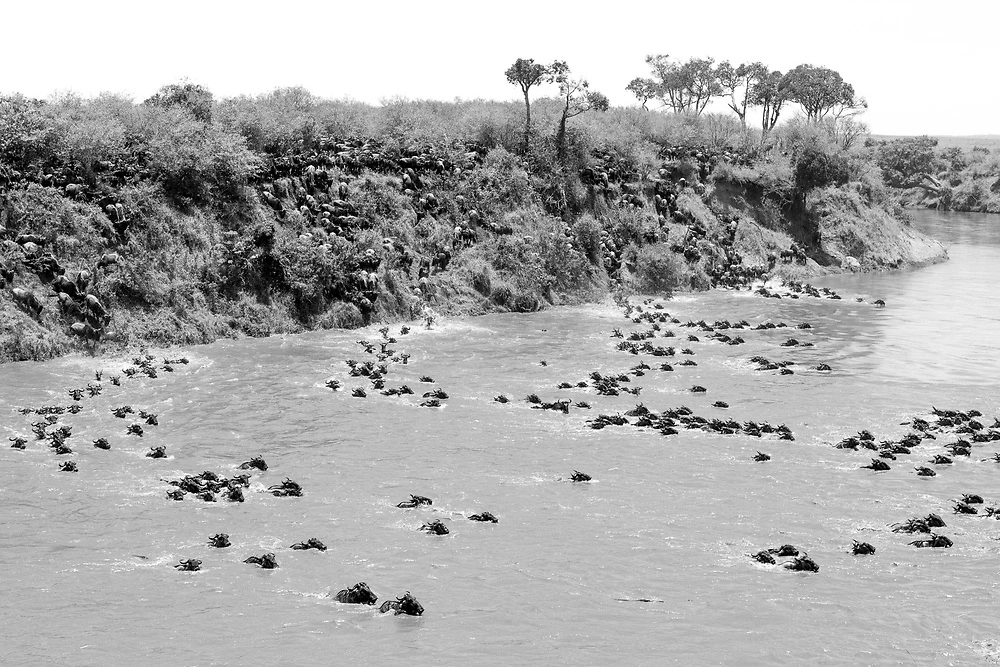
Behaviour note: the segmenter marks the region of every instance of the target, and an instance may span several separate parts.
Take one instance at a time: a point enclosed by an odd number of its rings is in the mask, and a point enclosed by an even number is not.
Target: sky
[[[870,105],[862,119],[876,135],[963,135],[1000,134],[1000,90],[994,72],[1000,65],[1000,4],[994,0],[910,1],[880,0],[827,2],[702,0],[641,2],[457,1],[256,1],[174,0],[168,3],[105,0],[26,2],[5,1],[2,15],[6,29],[0,43],[0,94],[20,93],[41,99],[69,91],[87,97],[110,91],[142,101],[164,85],[185,79],[209,88],[217,98],[265,93],[279,87],[300,86],[323,98],[348,98],[373,103],[388,98],[521,100],[520,89],[508,83],[503,73],[516,58],[534,58],[536,62],[567,61],[574,75],[586,79],[616,105],[637,105],[625,87],[632,78],[649,74],[644,58],[654,53],[680,60],[706,57],[738,63],[756,61],[783,72],[805,63],[837,70]],[[714,102],[709,111],[726,112],[724,102]],[[541,86],[533,97],[552,92]]]

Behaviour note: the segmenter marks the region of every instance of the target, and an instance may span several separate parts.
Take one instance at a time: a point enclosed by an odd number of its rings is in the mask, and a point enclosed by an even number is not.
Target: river
[[[947,244],[951,261],[908,272],[837,276],[816,281],[844,299],[770,299],[728,291],[679,296],[662,304],[680,322],[722,319],[812,324],[812,330],[725,331],[747,342],[733,347],[709,340],[706,333],[671,324],[678,338],[652,342],[690,347],[698,366],[616,350],[616,326],[626,333],[649,328],[629,321],[611,304],[415,324],[392,348],[412,355],[388,373],[387,386],[411,386],[416,396],[382,396],[344,364],[373,358],[355,341],[379,339],[377,328],[224,342],[155,354],[187,358],[174,371],[123,379],[116,387],[110,377],[131,360],[78,357],[0,367],[0,586],[7,610],[0,636],[0,664],[58,665],[272,665],[408,662],[409,664],[981,664],[1000,655],[1000,628],[996,619],[1000,522],[951,512],[952,501],[967,492],[1000,506],[1000,444],[977,444],[973,455],[919,478],[913,468],[943,450],[944,441],[926,442],[881,473],[860,469],[874,452],[843,450],[831,446],[864,428],[887,440],[909,432],[901,423],[934,407],[983,411],[987,427],[1000,412],[1000,225],[994,216],[914,212],[914,224]],[[795,441],[683,430],[673,437],[629,426],[591,430],[585,420],[626,411],[640,401],[653,410],[688,405],[698,415],[789,425]],[[229,477],[251,456],[263,456],[270,468],[254,475],[244,503],[167,500],[165,480],[210,470]],[[95,370],[103,371],[102,394],[85,396],[78,415],[62,415],[74,454],[59,456],[34,436],[20,406],[71,405],[67,390],[95,382]],[[379,603],[411,591],[426,611],[419,618],[334,602],[328,595],[364,580],[379,597]],[[642,387],[641,395],[598,396],[593,389],[557,389],[558,383],[586,381],[590,372],[624,373],[642,360],[654,367],[629,385]],[[938,512],[949,525],[950,549],[918,549],[907,543],[918,537],[891,532],[891,523]],[[750,560],[747,554],[788,543],[808,553],[821,566],[818,573],[796,573]],[[159,424],[127,436],[125,421],[110,414],[124,404],[157,414]],[[532,410],[523,397],[590,401],[594,409]],[[791,376],[754,370],[753,355],[795,362]],[[288,478],[300,483],[303,497],[273,497],[266,488]],[[443,408],[420,407],[420,393],[440,386],[449,395]],[[280,568],[265,570],[241,561],[250,556],[273,552]],[[434,536],[418,530],[425,521],[440,519],[450,535]],[[289,545],[316,536],[328,550],[290,550]],[[430,497],[434,505],[399,510],[411,493]],[[206,540],[215,533],[229,533],[232,547],[215,550]],[[851,555],[854,539],[877,547],[869,557]],[[203,561],[199,572],[174,569],[180,558]],[[499,523],[474,523],[467,516],[489,510]],[[24,435],[24,451],[6,447],[6,438]],[[59,461],[76,460],[79,473],[60,472]],[[146,458],[151,447],[165,445],[168,457]],[[589,473],[592,482],[571,483],[574,470]],[[91,440],[106,436],[109,452],[91,447]],[[778,345],[791,336],[814,347]],[[367,385],[368,398],[352,397],[351,389]],[[332,392],[324,383],[337,378],[345,388]]]

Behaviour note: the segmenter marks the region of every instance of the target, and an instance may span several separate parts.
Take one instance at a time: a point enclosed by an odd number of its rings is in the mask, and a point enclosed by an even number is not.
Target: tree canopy
[[[839,120],[861,113],[868,107],[865,99],[857,97],[852,85],[844,81],[839,73],[828,68],[803,64],[784,74],[771,70],[760,61],[734,65],[727,60],[715,65],[713,58],[692,58],[685,62],[673,60],[666,54],[646,56],[646,61],[651,73],[651,77],[635,77],[626,87],[636,98],[645,110],[651,100],[658,100],[676,114],[701,115],[714,97],[728,97],[727,105],[737,116],[744,128],[749,107],[761,107],[761,127],[765,134],[774,128],[786,102],[797,102],[805,113],[808,122],[818,123],[829,117]]]
[[[214,99],[212,93],[205,87],[186,81],[180,83],[165,85],[157,93],[145,101],[145,105],[166,107],[178,105],[187,108],[199,121],[207,123],[211,121]]]
[[[606,111],[610,108],[609,99],[602,93],[590,90],[588,81],[584,79],[571,78],[570,68],[565,61],[555,61],[550,68],[553,83],[558,84],[560,97],[563,107],[557,135],[557,146],[560,157],[565,155],[565,144],[566,124],[569,119],[591,110]]]
[[[839,73],[828,68],[804,64],[796,67],[785,75],[783,81],[789,99],[800,104],[809,121],[818,122],[832,112],[837,118],[846,111],[867,108],[867,102],[862,98],[856,100],[853,86],[845,82]]]
[[[626,88],[635,94],[644,105],[650,99],[659,99],[665,106],[669,106],[675,113],[682,114],[700,115],[713,97],[723,94],[723,87],[719,80],[712,58],[699,59],[695,57],[684,63],[671,60],[668,55],[647,55],[646,62],[650,67],[653,77],[648,79],[636,78]]]
[[[527,59],[519,58],[504,72],[509,83],[519,85],[523,93],[526,110],[526,117],[524,135],[524,149],[527,153],[530,134],[531,121],[529,91],[535,85],[552,81],[550,67],[539,63],[535,63],[534,59]]]
[[[886,183],[894,187],[905,187],[924,173],[932,172],[934,168],[935,156],[934,150],[938,143],[937,139],[925,136],[906,138],[874,143],[876,160],[883,173]]]

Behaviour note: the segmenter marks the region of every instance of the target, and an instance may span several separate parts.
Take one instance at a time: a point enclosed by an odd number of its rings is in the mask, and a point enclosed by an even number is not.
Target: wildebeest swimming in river
[[[260,565],[262,569],[273,569],[280,568],[273,553],[267,553],[260,556],[252,556],[242,561],[245,563]]]
[[[301,486],[297,483],[287,478],[279,485],[272,485],[268,490],[274,495],[280,497],[300,497],[303,495]]]
[[[819,565],[807,555],[803,554],[797,557],[792,561],[785,564],[784,567],[794,571],[798,571],[819,572]]]
[[[268,468],[268,465],[261,456],[254,456],[252,459],[241,464],[238,468],[245,470],[255,468],[265,472]]]
[[[316,538],[310,538],[306,541],[293,544],[290,548],[294,550],[305,550],[314,549],[322,551],[326,551],[327,549],[326,545]]]
[[[407,591],[403,596],[394,601],[386,601],[380,608],[380,613],[385,613],[390,610],[394,610],[396,615],[402,614],[420,616],[424,610],[421,604]]]
[[[231,546],[229,535],[224,533],[218,533],[209,538],[208,543],[211,546],[217,548],[225,548]]]
[[[397,504],[397,508],[414,508],[421,505],[431,505],[433,504],[431,499],[426,497],[411,494],[410,500],[401,502]]]
[[[903,532],[912,533],[916,532],[925,533],[931,533],[931,528],[946,527],[944,520],[937,514],[932,513],[922,518],[912,518],[903,523],[895,524],[892,527],[893,532]]]
[[[798,556],[800,552],[795,546],[788,544],[780,546],[782,547],[768,549],[769,553],[782,557],[790,557]]]
[[[335,598],[337,602],[349,604],[363,604],[372,605],[376,604],[378,598],[370,589],[365,582],[359,582],[349,589],[343,589],[336,593]]]
[[[438,535],[447,535],[450,531],[438,518],[421,526],[419,530],[426,531],[431,534]]]
[[[908,544],[921,548],[927,547],[938,548],[950,548],[954,544],[948,537],[931,533],[931,538],[916,540]]]
[[[874,554],[876,550],[874,546],[866,542],[859,542],[855,540],[853,544],[852,551],[853,555],[869,555]]]

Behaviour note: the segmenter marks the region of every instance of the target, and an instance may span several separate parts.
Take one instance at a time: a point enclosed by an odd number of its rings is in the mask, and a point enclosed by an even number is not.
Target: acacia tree
[[[745,63],[734,68],[729,61],[722,61],[715,70],[724,95],[728,94],[730,99],[728,105],[740,119],[741,124],[745,129],[747,108],[752,105],[754,87],[760,80],[768,75],[768,68],[759,62]]]
[[[526,117],[524,135],[524,152],[528,151],[531,121],[530,112],[529,89],[534,86],[551,80],[549,67],[535,62],[531,59],[525,59],[519,58],[506,70],[505,74],[509,83],[519,85],[523,92],[526,109]]]
[[[750,104],[762,107],[762,133],[766,136],[776,125],[784,104],[789,98],[785,80],[780,71],[767,72],[766,68],[751,85],[748,92]]]
[[[712,98],[723,94],[723,90],[714,67],[714,59],[710,58],[702,59],[693,58],[680,67],[679,78],[682,88],[686,93],[689,112],[693,111],[696,116],[701,114]]]
[[[644,110],[648,110],[647,105],[648,101],[659,98],[659,90],[655,81],[648,78],[636,77],[626,86],[626,90],[636,96],[641,105]]]
[[[868,106],[864,98],[856,99],[853,86],[845,82],[839,73],[828,68],[802,64],[785,74],[783,83],[788,92],[788,99],[798,103],[806,113],[808,122],[817,123],[832,112],[835,119],[860,113]]]
[[[16,94],[12,96],[0,96],[0,175],[2,175],[4,163],[23,171],[34,161],[43,157],[51,152],[51,145],[55,138],[54,129],[49,119],[43,114],[44,102]]]
[[[650,67],[653,75],[652,79],[635,79],[628,89],[639,97],[635,89],[653,94],[676,113],[700,115],[712,98],[724,94],[712,58],[701,59],[693,58],[683,64],[670,60],[668,55],[647,55],[646,62]]]
[[[200,85],[185,80],[177,84],[164,85],[156,94],[145,100],[144,105],[167,107],[176,105],[185,107],[193,114],[196,119],[204,123],[211,123],[214,100],[212,93],[206,88]]]
[[[677,76],[679,65],[670,59],[667,54],[647,56],[645,60],[652,72],[652,78],[644,80],[648,85],[648,90],[654,93],[656,98],[660,100],[663,104],[671,107],[675,113],[680,113],[682,109],[677,87],[673,85]]]
[[[874,142],[876,162],[882,170],[887,184],[893,187],[906,187],[924,174],[934,170],[935,162],[935,148],[938,143],[937,139],[924,135],[919,137],[912,137],[888,141]]]
[[[589,83],[583,79],[570,79],[570,70],[565,61],[555,61],[550,68],[552,81],[558,84],[560,98],[563,103],[563,107],[556,137],[557,150],[560,163],[565,161],[566,145],[566,126],[569,119],[591,110],[606,111],[609,107],[609,100],[605,95],[599,92],[589,90]]]

